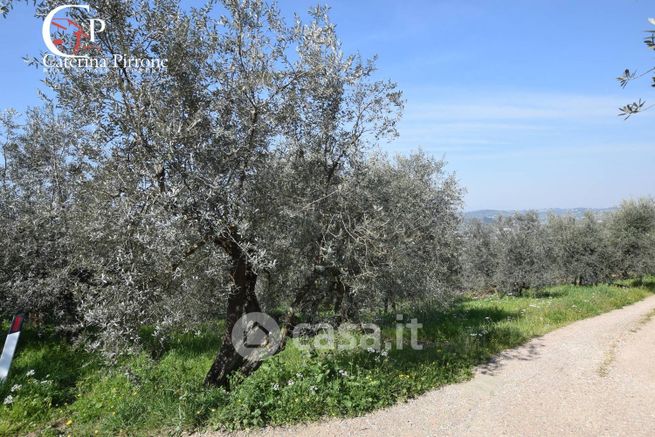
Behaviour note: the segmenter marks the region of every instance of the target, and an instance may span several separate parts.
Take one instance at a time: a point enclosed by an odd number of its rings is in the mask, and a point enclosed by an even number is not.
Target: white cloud
[[[492,93],[469,90],[428,89],[409,91],[405,115],[399,127],[400,138],[392,143],[391,148],[406,150],[420,146],[436,153],[450,152],[470,158],[502,154],[522,154],[529,150],[543,149],[551,153],[556,149],[561,153],[591,144],[611,144],[603,147],[619,147],[623,144],[643,143],[644,133],[649,131],[655,111],[640,114],[627,122],[618,117],[618,107],[631,100],[621,95],[602,96],[506,90]]]

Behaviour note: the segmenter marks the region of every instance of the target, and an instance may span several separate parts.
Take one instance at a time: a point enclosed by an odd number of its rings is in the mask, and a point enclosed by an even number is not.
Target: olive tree
[[[553,281],[557,283],[571,283],[579,285],[588,285],[595,284],[609,279],[611,264],[611,257],[606,226],[594,216],[591,212],[587,212],[581,220],[570,216],[550,216],[545,228],[546,237],[551,248],[551,257],[550,268],[552,273]]]
[[[425,298],[446,303],[459,279],[459,261],[460,239],[457,230],[460,225],[461,191],[455,177],[444,172],[444,161],[432,159],[421,152],[406,157],[398,156],[392,162],[383,156],[373,157],[358,177],[351,179],[349,202],[344,202],[333,232],[340,238],[333,240],[334,265],[347,266],[340,277],[356,301],[369,307],[375,307],[382,303],[385,309],[399,300],[412,300]]]
[[[221,349],[206,378],[207,384],[226,384],[233,370],[249,371],[258,364],[245,362],[232,346],[231,328],[242,314],[261,310],[258,283],[259,274],[275,273],[276,260],[266,251],[285,235],[270,235],[270,222],[315,208],[319,214],[324,205],[316,200],[338,188],[343,178],[356,171],[370,146],[394,133],[402,102],[394,83],[372,80],[374,65],[354,55],[344,55],[325,8],[312,9],[310,22],[287,25],[276,8],[261,1],[227,0],[214,12],[210,6],[184,12],[175,1],[126,3],[115,1],[94,2],[90,6],[109,23],[106,31],[99,35],[103,55],[128,54],[141,58],[168,58],[167,70],[134,71],[124,68],[103,70],[65,69],[50,72],[45,82],[52,87],[58,107],[73,118],[72,123],[83,132],[100,156],[91,184],[79,195],[89,207],[85,213],[94,247],[81,260],[88,266],[91,302],[108,302],[90,313],[107,325],[116,307],[129,306],[133,313],[176,292],[175,277],[192,256],[221,254],[231,285],[227,290],[218,287],[214,292],[224,298],[225,332]],[[292,197],[284,197],[270,181],[275,176],[276,162],[283,162],[291,173]],[[320,236],[310,231],[302,235],[315,240],[303,254],[309,260],[322,250]],[[219,265],[206,273],[219,275]]]
[[[44,108],[29,110],[21,120],[14,114],[7,112],[1,119],[4,136],[2,147],[2,184],[0,188],[0,237],[3,249],[0,255],[0,297],[5,315],[20,310],[37,311],[49,321],[58,320],[60,326],[70,328],[75,321],[77,308],[71,287],[78,273],[70,262],[75,248],[70,236],[74,231],[75,223],[73,209],[77,187],[87,178],[92,158],[88,154],[77,130],[70,123],[70,119],[64,115],[56,114],[51,104]]]
[[[499,246],[497,228],[478,219],[474,219],[464,225],[463,230],[462,267],[462,279],[464,287],[469,290],[491,290],[495,288],[496,273],[498,266]]]
[[[265,221],[267,232],[284,237],[271,240],[266,252],[276,260],[276,265],[265,270],[261,287],[267,289],[266,299],[274,307],[288,307],[287,319],[300,316],[306,319],[316,316],[316,308],[332,309],[339,320],[356,320],[361,309],[373,310],[393,304],[397,299],[412,300],[426,298],[447,302],[451,296],[458,273],[457,255],[459,243],[456,230],[460,220],[461,190],[456,180],[445,172],[444,162],[419,153],[404,157],[400,156],[391,161],[384,155],[376,154],[358,163],[356,168],[340,173],[332,191],[313,193],[300,208],[289,206],[283,209],[285,215],[283,219]],[[287,192],[283,189],[293,177],[284,161],[278,161],[280,167],[276,173],[285,176],[269,182],[286,194],[276,200],[291,199],[294,203],[303,194],[297,190],[307,184],[294,184],[294,189]]]
[[[627,278],[633,276],[641,276],[655,272],[655,202],[651,197],[634,201],[624,201],[619,209],[613,213],[609,221],[609,243],[612,249],[612,265],[615,273],[622,278]]]
[[[513,294],[520,293],[526,289],[545,285],[550,282],[548,264],[549,248],[543,232],[543,227],[536,213],[532,212],[518,213],[510,217],[499,217],[495,224],[498,244],[497,249],[497,267],[494,281],[502,292]]]

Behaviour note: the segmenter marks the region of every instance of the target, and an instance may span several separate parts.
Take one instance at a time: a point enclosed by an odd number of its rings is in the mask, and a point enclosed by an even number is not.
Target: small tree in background
[[[612,250],[612,265],[615,272],[622,278],[626,278],[635,276],[640,277],[655,271],[655,201],[651,199],[642,199],[635,201],[624,201],[619,209],[613,213],[609,222],[609,243]]]
[[[600,221],[588,211],[582,219],[577,220],[573,217],[568,216],[560,217],[551,215],[545,228],[546,237],[551,248],[550,265],[552,282],[559,283],[572,283],[578,285],[591,285],[607,280],[610,273],[610,254],[606,229]]]
[[[496,286],[496,272],[498,268],[498,244],[496,228],[476,219],[465,224],[463,234],[462,265],[462,281],[465,289],[474,290],[493,290]]]
[[[495,223],[497,238],[497,267],[494,281],[502,292],[512,294],[519,294],[526,289],[544,286],[549,282],[548,255],[548,248],[542,226],[536,213],[532,212],[521,214],[516,214],[510,217],[500,217]]]

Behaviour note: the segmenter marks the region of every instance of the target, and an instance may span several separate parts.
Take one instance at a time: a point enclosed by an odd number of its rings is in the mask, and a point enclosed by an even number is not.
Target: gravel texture
[[[329,419],[322,422],[283,428],[270,428],[240,435],[290,436],[438,436],[446,435],[465,436],[530,436],[534,435],[555,436],[655,436],[655,295],[630,306],[575,323],[535,339],[521,347],[504,352],[491,362],[478,368],[472,380],[435,390],[408,402],[352,419]],[[222,435],[209,433],[204,436]]]

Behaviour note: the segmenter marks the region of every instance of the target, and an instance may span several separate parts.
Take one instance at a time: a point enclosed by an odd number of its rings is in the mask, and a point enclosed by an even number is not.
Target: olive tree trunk
[[[247,375],[259,367],[260,361],[245,360],[236,350],[232,341],[232,330],[241,316],[247,313],[262,311],[255,293],[255,287],[257,279],[257,275],[248,259],[247,255],[236,239],[226,240],[222,239],[218,242],[233,260],[231,271],[233,286],[228,298],[224,330],[222,344],[204,381],[205,385],[227,387],[229,383],[229,377],[237,371]]]

